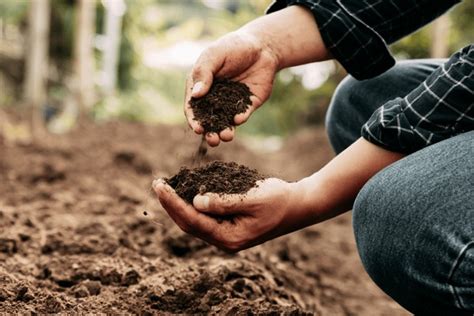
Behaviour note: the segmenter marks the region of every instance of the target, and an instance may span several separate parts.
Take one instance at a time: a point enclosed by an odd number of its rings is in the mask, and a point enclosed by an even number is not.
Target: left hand
[[[305,226],[304,216],[298,212],[298,205],[301,201],[300,192],[297,188],[296,183],[290,183],[274,178],[269,178],[257,183],[258,187],[253,188],[245,194],[223,195],[212,193],[207,193],[203,195],[198,195],[194,198],[193,205],[189,205],[177,195],[173,189],[162,180],[157,180],[153,183],[153,187],[162,205],[170,216],[182,230],[222,249],[229,252],[236,252],[262,243],[268,240],[295,230]]]

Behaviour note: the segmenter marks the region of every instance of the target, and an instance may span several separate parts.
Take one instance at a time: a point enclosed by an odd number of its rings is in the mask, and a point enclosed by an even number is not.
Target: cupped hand
[[[238,114],[234,118],[235,125],[239,125],[247,121],[250,115],[270,97],[274,78],[278,68],[278,58],[274,51],[260,39],[248,32],[238,31],[226,35],[212,44],[201,54],[188,77],[186,85],[184,111],[189,125],[196,133],[200,134],[204,132],[203,127],[195,119],[189,103],[191,97],[199,98],[204,96],[209,90],[215,77],[219,77],[241,82],[247,85],[253,94],[250,98],[252,103],[245,113]],[[222,141],[231,141],[234,137],[235,127],[230,127],[218,133],[209,133],[205,135],[207,141],[210,146],[217,146]]]
[[[305,226],[304,215],[300,213],[301,193],[296,184],[273,178],[269,178],[259,182],[257,187],[253,188],[245,194],[225,195],[210,193],[195,196],[193,205],[188,204],[177,195],[173,189],[162,180],[157,180],[153,183],[153,187],[163,207],[180,228],[184,231],[202,239],[228,252],[234,252],[260,244],[268,240],[295,230]]]

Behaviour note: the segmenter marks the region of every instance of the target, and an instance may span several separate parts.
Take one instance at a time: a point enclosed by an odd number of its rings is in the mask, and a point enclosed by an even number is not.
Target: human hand
[[[196,133],[200,134],[204,132],[203,127],[196,121],[189,103],[191,97],[199,98],[207,94],[215,77],[224,78],[241,82],[247,85],[253,94],[250,98],[252,103],[245,113],[238,114],[234,118],[235,125],[239,125],[247,121],[252,112],[264,103],[270,95],[274,79],[278,66],[277,56],[268,45],[248,31],[238,31],[225,35],[210,46],[201,54],[188,77],[186,85],[184,111],[189,125]],[[219,133],[209,133],[205,135],[206,140],[210,146],[217,146],[222,141],[231,141],[234,137],[235,127],[229,127]]]
[[[214,193],[207,193],[203,195],[198,195],[194,198],[193,205],[189,205],[177,195],[173,189],[162,180],[157,180],[153,183],[153,187],[162,205],[170,216],[182,230],[222,249],[229,252],[236,252],[262,243],[268,240],[311,224],[307,219],[300,206],[302,192],[296,183],[290,183],[274,178],[269,178],[258,182],[258,187],[253,188],[245,194],[227,195],[221,195]]]

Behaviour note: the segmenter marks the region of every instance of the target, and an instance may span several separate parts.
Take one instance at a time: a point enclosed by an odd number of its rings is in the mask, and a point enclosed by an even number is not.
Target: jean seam
[[[465,309],[465,307],[462,301],[462,299],[457,292],[455,287],[452,283],[452,278],[453,276],[466,254],[468,249],[472,246],[474,246],[474,240],[473,240],[464,245],[464,246],[459,253],[452,266],[448,275],[448,279],[447,282],[452,293],[454,297],[455,303],[459,309]]]

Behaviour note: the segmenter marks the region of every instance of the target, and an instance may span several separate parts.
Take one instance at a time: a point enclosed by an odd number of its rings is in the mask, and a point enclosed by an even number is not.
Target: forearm
[[[297,192],[295,199],[298,203],[298,211],[302,220],[309,224],[313,224],[331,218],[351,209],[355,199],[358,193],[367,181],[374,175],[385,167],[402,158],[403,154],[386,150],[371,143],[361,138],[327,164],[324,168],[311,176],[303,179],[295,184],[295,192]]]
[[[278,68],[281,69],[287,67],[318,61],[326,60],[332,58],[328,50],[327,50],[323,41],[314,17],[308,9],[300,6],[291,6],[281,10],[258,18],[243,26],[238,32],[250,34],[255,37],[268,49],[273,52],[278,61]]]

